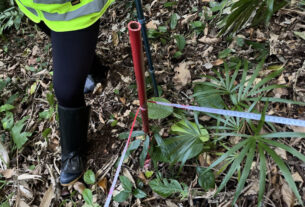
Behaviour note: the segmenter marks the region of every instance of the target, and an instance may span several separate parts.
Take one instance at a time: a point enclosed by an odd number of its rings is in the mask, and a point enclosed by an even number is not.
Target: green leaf
[[[197,167],[196,169],[198,176],[198,182],[201,187],[206,191],[207,191],[215,187],[215,177],[212,171],[211,170],[205,171],[207,169],[202,167]]]
[[[115,199],[113,200],[119,202],[123,202],[127,200],[130,195],[131,192],[128,192],[124,190],[125,191],[122,191],[112,199]]]
[[[27,137],[31,136],[33,134],[29,132],[21,132],[25,124],[24,122],[30,117],[27,117],[29,116],[25,117],[21,120],[16,123],[11,130],[11,135],[15,144],[16,144],[17,148],[19,149],[25,144],[28,139]]]
[[[201,125],[199,123],[199,128],[198,130],[196,123],[190,122],[189,122],[193,128],[192,129],[189,127],[188,126],[185,119],[184,119],[173,125],[172,124],[171,131],[177,134],[188,134],[191,136],[195,135],[194,134],[194,132],[198,135],[200,140],[203,142],[207,142],[209,139],[209,134],[207,130]]]
[[[93,205],[93,200],[92,191],[89,189],[84,189],[84,191],[82,193],[84,199],[86,204],[91,205]]]
[[[164,6],[165,8],[172,7],[178,3],[174,1],[175,2],[168,2],[164,3]]]
[[[150,119],[162,119],[167,117],[173,113],[173,107],[166,106],[160,105],[153,103],[149,102],[150,101],[156,101],[161,102],[170,103],[169,101],[163,98],[157,97],[155,97],[148,100],[148,113]]]
[[[155,172],[151,171],[147,170],[148,171],[144,171],[146,172],[144,173],[146,178],[149,178],[147,179],[151,178],[154,173]]]
[[[49,109],[39,113],[39,116],[40,118],[48,120],[49,119],[53,116],[54,110],[54,108],[52,107]]]
[[[121,176],[119,177],[122,185],[124,189],[124,191],[128,192],[132,192],[132,188],[133,186],[131,181],[125,176]]]
[[[172,30],[176,28],[178,20],[177,14],[175,13],[173,13],[170,20],[170,27]]]
[[[181,185],[177,180],[172,179],[168,180],[170,181],[169,183],[167,179],[163,179],[163,181],[159,179],[154,179],[149,182],[149,186],[150,186],[152,190],[161,196],[165,198],[166,198],[173,194],[178,193],[182,194],[183,193],[188,192],[188,189],[186,188],[183,189]]]
[[[233,206],[235,204],[243,189],[246,182],[247,178],[249,175],[251,167],[254,157],[256,148],[256,144],[254,140],[250,145],[250,149],[248,155],[247,153],[247,157],[245,165],[243,170],[239,181],[238,184],[234,198],[233,203],[232,202]]]
[[[159,25],[158,30],[163,33],[167,32],[167,27],[165,26],[160,26]]]
[[[149,147],[150,137],[148,136],[147,135],[143,145],[143,149],[141,154],[140,157],[140,166],[143,167],[144,165],[145,160],[147,156]]]
[[[93,171],[91,170],[87,170],[84,175],[84,177],[83,177],[86,184],[91,185],[89,184],[94,184],[96,180],[95,179],[95,175]]]
[[[234,162],[232,163],[230,168],[223,180],[218,189],[217,190],[216,194],[218,194],[225,186],[229,180],[233,175],[235,172],[240,166],[240,165],[244,158],[247,154],[251,145],[251,141],[253,142],[253,140],[250,141],[248,140],[247,144],[238,155],[234,160]]]
[[[143,131],[133,131],[131,137],[131,138],[135,137],[144,136],[145,134],[145,132]],[[127,131],[129,132],[124,132],[119,134],[119,139],[127,139],[129,137],[129,133],[131,132]]]
[[[52,131],[51,128],[47,128],[42,132],[42,136],[45,138],[47,138],[47,137],[51,132]]]
[[[0,106],[0,112],[8,111],[15,108],[13,105],[7,104],[3,104],[5,105]]]
[[[229,55],[232,51],[232,50],[228,48],[224,50],[219,53],[218,56],[219,59],[223,59],[229,56]]]
[[[270,148],[266,145],[262,143],[259,143],[264,149],[273,159],[279,168],[285,178],[286,181],[291,189],[294,193],[298,200],[301,205],[303,206],[303,202],[301,197],[298,191],[298,189],[292,177],[291,173],[283,160]]]
[[[137,198],[142,199],[140,198],[145,198],[147,196],[145,192],[139,189],[135,189],[133,193],[133,195]]]
[[[178,51],[174,53],[174,58],[178,59],[179,58],[181,57],[183,53],[180,51]]]
[[[177,46],[179,50],[179,51],[183,51],[183,50],[185,47],[186,43],[185,39],[183,35],[178,35],[174,38],[176,38]]]
[[[3,128],[3,129],[8,130],[12,128],[14,123],[14,117],[12,112],[7,111],[6,114],[6,115],[1,121]]]
[[[221,92],[220,90],[212,91],[213,87],[207,86],[200,84],[196,84],[195,88],[194,89],[194,94],[195,100],[200,106],[205,107],[209,107],[223,109],[225,106],[225,104],[222,98],[221,97]],[[210,91],[212,92],[198,95],[196,95],[202,92],[207,92],[205,91]],[[218,87],[217,85],[216,87]]]

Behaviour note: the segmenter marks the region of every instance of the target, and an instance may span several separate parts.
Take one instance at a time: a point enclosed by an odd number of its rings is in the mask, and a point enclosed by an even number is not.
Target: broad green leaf
[[[161,196],[165,198],[166,198],[173,194],[178,193],[182,194],[185,190],[187,193],[187,189],[183,189],[181,185],[177,180],[171,179],[170,178],[169,183],[167,179],[159,180],[161,179],[154,179],[149,182],[149,186],[150,186],[152,190]]]
[[[128,192],[132,192],[132,189],[133,185],[131,181],[125,176],[120,176],[119,178],[124,189],[124,191]]]
[[[180,51],[178,51],[174,53],[174,58],[178,58],[177,59],[179,58],[184,54]]]
[[[119,202],[123,202],[127,200],[131,193],[132,192],[128,192],[124,190],[125,191],[122,191],[112,199],[115,199],[113,200]]]
[[[82,193],[84,199],[86,203],[86,204],[91,205],[93,205],[93,201],[92,198],[93,200],[92,191],[89,189],[84,189],[84,191]]]
[[[149,102],[150,101],[156,101],[161,102],[170,103],[169,101],[163,98],[157,97],[155,97],[148,100],[148,113],[150,119],[162,119],[167,117],[173,113],[173,107],[166,106],[160,105],[153,103]]]
[[[154,173],[155,172],[151,171],[147,170],[148,171],[144,171],[146,172],[144,173],[146,178],[149,178],[147,179],[151,178]]]
[[[198,176],[198,182],[201,187],[206,191],[207,191],[214,188],[215,186],[215,177],[212,171],[211,170],[207,171],[205,171],[205,168],[201,167],[197,167],[196,169]]]
[[[3,129],[8,130],[12,128],[14,124],[14,117],[12,112],[7,111],[6,114],[6,115],[1,121],[3,128]]]
[[[170,27],[172,30],[176,28],[178,22],[178,18],[176,13],[173,13],[170,20]]]
[[[25,144],[28,139],[27,137],[31,136],[33,134],[29,132],[21,132],[25,124],[24,122],[30,117],[24,117],[24,118],[16,123],[15,124],[11,130],[11,135],[15,144],[16,144],[17,148],[19,149]]]
[[[130,195],[131,192],[128,192],[124,190],[125,191],[122,191],[112,199],[115,199],[113,200],[119,202],[123,202],[127,200]]]
[[[195,132],[197,136],[198,133],[199,139],[203,142],[207,142],[209,139],[209,134],[207,130],[201,125],[199,125],[200,132],[198,129],[196,123],[190,122],[190,123],[195,130],[191,130],[187,125],[186,120],[182,120],[177,123],[173,125],[172,124],[171,131],[177,134],[188,134],[191,136],[195,135],[194,132]]]
[[[177,46],[179,50],[179,51],[183,51],[183,50],[185,47],[186,43],[185,39],[183,35],[178,35],[174,38],[176,38]]]
[[[7,104],[3,104],[5,105],[1,105],[0,108],[0,112],[8,111],[15,108],[13,105]]]
[[[51,132],[52,131],[51,128],[47,128],[42,132],[42,136],[45,138],[47,138],[47,137]]]
[[[86,184],[90,185],[94,184],[96,180],[95,179],[95,175],[93,171],[91,170],[87,170],[84,175],[84,177],[83,177]]]
[[[140,198],[145,198],[147,196],[145,192],[139,189],[135,189],[133,192],[133,195],[137,198],[142,199]]]
[[[200,106],[205,107],[209,107],[223,109],[225,106],[225,104],[222,98],[221,97],[221,91],[212,91],[211,90],[212,88],[213,87],[205,86],[197,83],[194,89],[194,95],[205,91],[211,91],[210,93],[203,94],[201,95],[195,96],[195,100]]]
[[[34,93],[36,90],[37,86],[37,82],[35,82],[31,85],[30,90],[30,95],[34,94]]]

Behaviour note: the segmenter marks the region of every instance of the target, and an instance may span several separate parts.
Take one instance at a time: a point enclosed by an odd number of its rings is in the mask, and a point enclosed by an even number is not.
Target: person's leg
[[[99,26],[99,21],[93,25],[85,29],[76,31],[66,32],[51,32],[53,63],[53,83],[56,96],[59,104],[58,108],[59,118],[59,124],[61,137],[62,157],[62,164],[60,178],[61,185],[69,185],[75,182],[83,173],[85,165],[83,157],[87,134],[89,117],[89,108],[85,106],[84,93],[83,95],[85,81],[92,64],[96,46]]]

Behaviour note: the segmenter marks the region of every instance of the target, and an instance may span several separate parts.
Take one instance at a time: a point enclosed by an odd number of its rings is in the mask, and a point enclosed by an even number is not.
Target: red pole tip
[[[130,21],[132,22],[129,22],[128,26],[128,30],[134,32],[141,31],[141,24],[139,22],[135,21]]]

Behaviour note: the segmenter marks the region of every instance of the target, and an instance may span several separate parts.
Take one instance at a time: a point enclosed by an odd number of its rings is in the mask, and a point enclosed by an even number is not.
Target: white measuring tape
[[[227,116],[237,117],[242,118],[256,120],[260,120],[261,118],[261,114],[252,113],[248,112],[242,112],[229,110],[210,108],[206,107],[202,107],[186,105],[177,104],[161,102],[153,101],[150,102],[160,105],[161,105],[179,108],[190,110],[216,114]],[[265,117],[265,121],[268,122],[283,124],[288,125],[298,126],[305,127],[305,120],[286,118],[285,118],[277,116],[272,116],[266,115]]]

